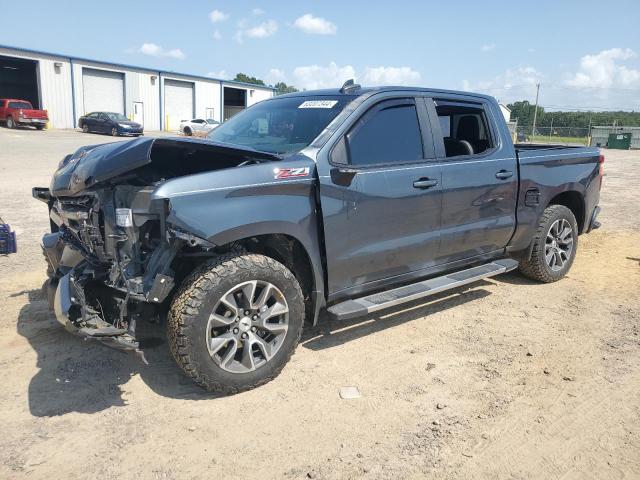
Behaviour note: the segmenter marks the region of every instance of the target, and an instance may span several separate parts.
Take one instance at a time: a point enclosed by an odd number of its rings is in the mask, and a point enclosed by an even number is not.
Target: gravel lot
[[[48,311],[40,289],[46,274],[38,243],[48,224],[45,206],[30,197],[31,186],[46,186],[60,158],[81,145],[114,139],[68,131],[10,131],[0,127],[0,215],[18,231],[19,254],[0,258],[0,425],[0,478],[200,479],[211,478],[441,478],[586,479],[640,478],[640,223],[638,192],[640,184],[640,152],[607,151],[601,230],[580,238],[578,256],[569,277],[558,283],[540,286],[512,273],[371,318],[340,324],[324,321],[320,327],[305,333],[302,344],[280,377],[259,389],[231,397],[209,397],[182,375],[171,359],[161,330],[145,332],[149,367],[130,356],[67,335]],[[348,400],[339,398],[339,389],[356,385],[362,397]]]

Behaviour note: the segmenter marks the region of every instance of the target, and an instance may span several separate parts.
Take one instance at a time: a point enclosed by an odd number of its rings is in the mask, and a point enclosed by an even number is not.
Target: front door
[[[424,122],[428,122],[424,105],[418,109],[414,98],[392,98],[375,103],[354,122],[333,148],[328,162],[319,162],[320,188],[327,260],[330,300],[392,282],[402,276],[433,265],[437,254],[439,238],[441,192],[440,194],[441,169],[430,157],[433,151],[431,136]]]
[[[500,251],[505,248],[515,228],[515,213],[518,185],[517,159],[512,144],[503,145],[500,140],[500,127],[496,120],[500,112],[492,112],[492,105],[482,100],[472,101],[453,98],[443,98],[427,101],[432,117],[437,114],[434,131],[437,152],[442,166],[442,211],[441,244],[437,263],[442,264]]]
[[[144,106],[142,102],[133,102],[133,121],[140,124],[140,125],[144,126]]]

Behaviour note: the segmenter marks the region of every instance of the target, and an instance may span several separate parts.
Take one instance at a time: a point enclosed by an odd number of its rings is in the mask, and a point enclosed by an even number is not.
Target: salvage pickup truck
[[[40,130],[44,129],[48,120],[48,114],[46,110],[34,109],[31,103],[25,100],[9,99],[0,99],[0,122],[4,122],[9,130],[18,126],[33,126]]]
[[[49,270],[48,288],[56,317],[72,332],[119,349],[141,352],[135,328],[141,321],[166,322],[168,342],[174,358],[187,375],[207,390],[234,393],[266,383],[280,372],[298,345],[304,323],[315,324],[323,310],[335,321],[356,318],[515,269],[534,280],[554,283],[567,273],[575,259],[579,235],[596,228],[604,159],[596,148],[513,144],[496,99],[480,94],[405,87],[363,88],[349,81],[340,89],[301,92],[272,98],[252,106],[212,131],[206,139],[146,138],[81,148],[61,161],[49,188],[34,188],[33,195],[48,205],[52,231],[42,239]]]

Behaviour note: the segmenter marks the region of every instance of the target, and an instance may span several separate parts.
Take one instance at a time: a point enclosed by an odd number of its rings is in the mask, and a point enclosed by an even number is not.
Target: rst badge
[[[309,167],[298,167],[294,168],[274,168],[274,179],[284,179],[305,177],[309,176],[310,171]]]

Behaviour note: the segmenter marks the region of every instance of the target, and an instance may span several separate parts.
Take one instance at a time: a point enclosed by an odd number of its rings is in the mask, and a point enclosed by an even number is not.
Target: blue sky
[[[541,104],[550,109],[607,108],[640,109],[640,0],[618,0],[610,6],[601,2],[545,0],[534,2],[496,1],[405,1],[381,2],[333,1],[232,1],[217,0],[163,1],[28,1],[0,0],[3,21],[0,44],[63,53],[77,56],[197,74],[231,78],[240,71],[274,83],[281,80],[306,89],[338,85],[353,75],[361,84],[407,84],[482,91],[507,102],[523,98],[533,100],[536,82],[541,82]]]

